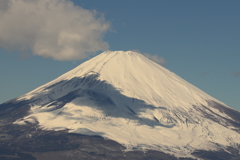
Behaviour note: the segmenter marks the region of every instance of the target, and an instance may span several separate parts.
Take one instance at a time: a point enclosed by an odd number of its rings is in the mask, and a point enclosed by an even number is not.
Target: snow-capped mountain
[[[154,150],[159,151],[179,157],[187,157],[196,158],[192,153],[197,150],[209,150],[214,151],[223,150],[227,151],[229,147],[239,150],[240,136],[240,113],[232,109],[189,83],[170,71],[145,57],[142,54],[130,51],[106,51],[73,69],[54,80],[14,100],[14,103],[26,102],[31,106],[26,115],[15,118],[13,123],[19,125],[38,124],[38,127],[44,130],[68,130],[68,132],[89,135],[97,135],[117,142],[125,146],[127,151],[136,150]]]

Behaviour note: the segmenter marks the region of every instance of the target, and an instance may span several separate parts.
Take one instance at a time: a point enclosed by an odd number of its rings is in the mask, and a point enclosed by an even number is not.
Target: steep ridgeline
[[[15,118],[13,124],[19,125],[36,124],[43,130],[53,130],[58,131],[67,129],[68,132],[86,135],[97,135],[118,142],[126,147],[127,151],[134,150],[152,150],[159,151],[179,157],[197,157],[192,153],[200,150],[211,151],[227,150],[231,148],[239,150],[240,136],[240,113],[234,110],[200,90],[165,68],[153,62],[141,54],[130,51],[107,51],[89,60],[54,80],[14,100],[14,103],[27,102],[29,109],[28,113],[21,117]]]

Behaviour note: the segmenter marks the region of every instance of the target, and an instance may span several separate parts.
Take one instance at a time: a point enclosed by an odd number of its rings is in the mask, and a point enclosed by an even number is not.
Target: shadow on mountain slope
[[[153,116],[152,119],[144,118],[140,118],[139,115],[142,112],[155,109],[160,110],[167,110],[163,107],[157,107],[147,104],[142,100],[128,97],[122,94],[121,91],[105,81],[99,80],[99,74],[92,73],[83,77],[75,77],[69,80],[64,80],[47,87],[39,94],[34,95],[31,99],[27,100],[18,101],[17,99],[10,101],[0,105],[0,114],[7,116],[7,114],[11,115],[16,117],[16,114],[13,114],[14,110],[18,111],[23,109],[21,108],[26,108],[24,113],[20,114],[23,116],[17,116],[17,118],[21,118],[27,115],[27,112],[30,108],[30,106],[34,106],[45,107],[41,112],[47,112],[59,110],[59,112],[50,112],[57,115],[60,114],[64,115],[68,119],[72,119],[81,120],[81,118],[72,117],[72,114],[61,111],[67,103],[71,102],[80,107],[75,112],[84,112],[81,110],[81,106],[87,106],[93,109],[101,111],[105,117],[125,118],[131,120],[136,121],[138,125],[147,125],[152,127],[156,126],[173,127],[173,125],[167,125],[161,124],[157,118]],[[16,118],[12,119],[16,121]]]
[[[134,98],[128,97],[122,94],[120,89],[116,88],[112,85],[101,79],[98,73],[90,72],[82,77],[77,77],[67,80],[63,80],[44,88],[39,92],[35,92],[33,97],[31,99],[18,101],[17,99],[13,99],[13,100],[0,105],[0,116],[5,117],[14,121],[27,115],[31,106],[38,106],[42,112],[59,111],[57,112],[50,112],[56,116],[61,115],[68,119],[82,120],[80,117],[73,117],[73,113],[64,112],[64,106],[70,102],[80,107],[75,109],[76,112],[85,112],[81,108],[81,106],[86,106],[103,113],[103,118],[108,119],[112,117],[117,118],[122,118],[135,121],[139,125],[147,125],[151,127],[157,126],[172,127],[177,123],[177,119],[179,116],[174,117],[170,116],[168,117],[169,124],[162,124],[160,120],[153,115],[151,119],[139,117],[141,113],[145,113],[149,110],[154,110],[162,112],[168,112],[166,108],[159,106],[158,107],[148,104],[142,100]],[[219,118],[223,120],[222,125],[226,127],[230,124],[238,128],[240,127],[240,112],[231,109],[212,101],[208,101],[209,106],[216,109],[232,118],[232,119],[223,117],[214,112],[214,110],[209,107],[203,106],[193,106],[196,111],[200,111],[205,117],[211,119],[219,124]],[[181,119],[182,123],[186,120],[191,123],[186,112],[186,117]],[[180,113],[184,115],[181,111],[177,111]]]
[[[198,106],[193,106],[195,109],[196,110],[202,113],[203,117],[210,119],[215,122],[225,127],[238,132],[239,134],[240,132],[240,112],[233,109],[225,106],[221,104],[214,101],[208,101],[207,100],[208,106],[201,105],[200,107]],[[222,117],[224,116],[222,116],[214,110],[218,110],[219,112],[224,114],[228,116]]]
[[[84,77],[76,77],[69,80],[64,80],[59,82],[44,89],[39,95],[37,94],[28,100],[21,100],[15,99],[0,105],[0,129],[1,133],[0,138],[0,143],[1,147],[0,158],[9,158],[12,154],[14,159],[20,159],[26,157],[30,159],[49,159],[68,159],[66,158],[74,159],[78,158],[87,159],[150,159],[178,160],[176,159],[187,160],[192,158],[177,158],[171,155],[156,151],[149,151],[146,153],[140,151],[124,152],[125,147],[113,141],[104,139],[97,136],[87,136],[76,134],[67,133],[67,131],[47,131],[39,129],[38,124],[16,125],[10,123],[29,114],[29,111],[32,106],[45,107],[41,109],[43,112],[54,111],[60,111],[52,114],[63,114],[70,119],[73,118],[71,113],[65,113],[62,110],[67,103],[73,103],[77,106],[79,106],[79,112],[81,112],[81,106],[87,106],[103,112],[107,116],[124,118],[137,121],[139,125],[147,125],[152,127],[157,126],[164,126],[156,118],[150,119],[144,118],[140,119],[138,115],[149,110],[159,110],[166,111],[166,108],[149,105],[145,102],[136,98],[132,98],[122,95],[120,90],[104,81],[99,80],[99,75],[95,74],[91,74]],[[195,151],[192,155],[202,158],[212,160],[218,159],[220,152],[202,151]],[[238,150],[221,151],[221,158],[223,159],[234,160],[239,158]],[[220,106],[219,110],[239,120],[239,114],[225,107],[215,104],[215,108]],[[202,110],[205,114],[209,113],[204,107]],[[205,115],[209,118],[210,115]],[[173,127],[171,126],[165,126],[166,127]]]

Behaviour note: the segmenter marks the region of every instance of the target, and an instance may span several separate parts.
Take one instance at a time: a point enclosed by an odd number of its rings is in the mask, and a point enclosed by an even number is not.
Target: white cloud
[[[0,47],[11,49],[17,49],[23,51],[27,51],[31,50],[33,54],[45,57],[50,57],[56,60],[72,60],[85,58],[89,54],[95,53],[96,51],[108,49],[108,44],[102,40],[103,36],[110,28],[110,24],[105,20],[103,16],[95,11],[90,11],[74,5],[71,1],[67,0],[0,0]]]
[[[142,55],[144,55],[149,59],[155,62],[156,63],[161,64],[159,65],[165,66],[167,63],[165,59],[161,57],[160,57],[157,55],[153,55],[145,53]]]

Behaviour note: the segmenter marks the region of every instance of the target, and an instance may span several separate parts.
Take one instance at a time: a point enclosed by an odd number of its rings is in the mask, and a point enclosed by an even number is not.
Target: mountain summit
[[[125,151],[142,151],[153,150],[162,152],[173,155],[176,157],[185,157],[194,158],[198,157],[196,151],[220,151],[228,153],[239,151],[240,135],[240,113],[232,109],[221,102],[215,99],[168,70],[145,57],[142,54],[130,51],[106,51],[73,69],[54,80],[24,95],[13,100],[0,105],[0,116],[6,114],[14,116],[6,119],[14,125],[23,126],[35,123],[35,127],[47,131],[59,131],[66,130],[71,133],[93,136],[100,136],[119,143],[126,147]],[[20,113],[19,108],[25,108]]]

